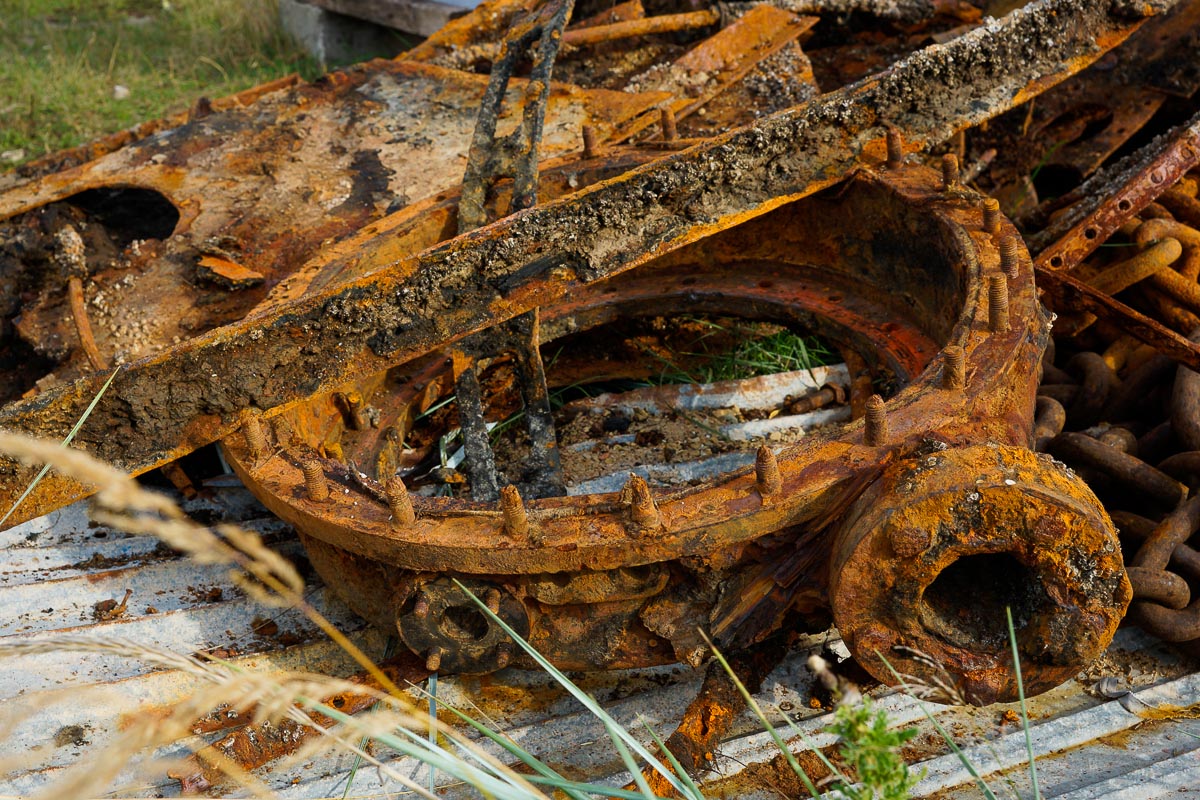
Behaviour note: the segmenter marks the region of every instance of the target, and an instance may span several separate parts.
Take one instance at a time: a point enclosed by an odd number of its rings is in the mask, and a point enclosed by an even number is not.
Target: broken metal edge
[[[856,167],[879,160],[877,139],[887,124],[903,129],[910,150],[946,139],[959,130],[1019,104],[1087,66],[1136,30],[1148,16],[1170,8],[1174,1],[1090,3],[1085,0],[1043,0],[948,43],[927,48],[881,74],[554,203],[526,210],[398,263],[382,264],[370,275],[223,328],[122,369],[76,439],[98,457],[138,475],[230,433],[248,408],[272,409],[417,356],[443,344],[564,295],[573,284],[606,278],[736,223],[833,184]],[[95,375],[0,410],[0,428],[59,438],[74,425],[101,385],[102,376]],[[43,481],[6,523],[12,525],[90,494],[91,489],[59,476]],[[11,504],[32,475],[9,462],[0,464],[0,504]],[[549,274],[539,285],[530,279]]]

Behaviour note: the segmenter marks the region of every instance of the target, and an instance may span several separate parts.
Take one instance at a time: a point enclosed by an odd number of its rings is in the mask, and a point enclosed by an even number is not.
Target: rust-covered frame
[[[920,52],[883,74],[558,201],[522,212],[415,256],[391,252],[385,237],[367,241],[348,257],[348,274],[364,276],[273,308],[122,368],[75,441],[95,454],[136,474],[159,466],[235,430],[247,411],[281,408],[317,392],[378,371],[628,269],[834,183],[853,168],[879,159],[876,145],[885,124],[903,129],[909,148],[923,147],[1013,106],[1079,70],[1122,41],[1147,16],[1170,6],[1171,2],[1046,0],[943,45]],[[60,438],[74,425],[107,376],[94,375],[0,410],[0,426]],[[51,475],[8,520],[11,525],[88,494],[88,487]],[[14,501],[32,478],[32,472],[10,463],[0,473],[0,499]]]
[[[698,487],[653,491],[634,481],[620,494],[494,503],[382,496],[317,449],[336,440],[342,417],[327,399],[284,413],[274,435],[230,436],[224,448],[237,474],[272,510],[301,531],[314,563],[351,606],[384,627],[396,626],[407,645],[441,669],[483,673],[509,664],[518,656],[498,627],[477,616],[445,574],[460,577],[553,661],[567,668],[628,667],[703,656],[697,625],[725,646],[742,646],[772,633],[795,608],[830,608],[851,650],[882,680],[891,677],[879,654],[906,674],[935,677],[915,652],[929,655],[978,703],[1015,697],[1016,687],[1003,629],[1004,607],[1014,606],[1029,692],[1057,685],[1102,652],[1131,597],[1113,528],[1086,485],[1048,458],[1029,453],[1040,361],[1050,330],[1023,247],[1001,256],[1000,240],[1017,238],[1015,228],[982,210],[982,198],[921,167],[893,163],[857,175],[838,190],[782,207],[541,308],[546,337],[648,308],[729,312],[802,322],[884,364],[908,386],[852,424],[761,455],[757,466]],[[1013,579],[986,592],[965,584],[993,567],[1011,570]],[[394,416],[385,392],[361,397]],[[960,620],[961,607],[977,607],[979,619]],[[313,465],[320,466],[319,492],[313,488]]]

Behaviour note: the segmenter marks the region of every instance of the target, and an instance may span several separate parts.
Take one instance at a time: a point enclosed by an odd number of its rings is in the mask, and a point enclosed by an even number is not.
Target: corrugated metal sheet
[[[0,534],[0,641],[34,640],[57,634],[128,638],[185,653],[217,649],[250,669],[303,669],[348,676],[356,667],[297,613],[263,609],[244,595],[219,568],[198,566],[158,547],[157,542],[89,524],[81,503]],[[1188,662],[1133,629],[1121,632],[1103,661],[1079,679],[1031,701],[1032,732],[1043,796],[1073,800],[1200,796],[1200,673]],[[6,660],[0,674],[0,758],[21,757],[23,763],[0,778],[0,794],[22,795],[45,789],[69,767],[98,757],[107,743],[144,708],[168,706],[196,689],[198,679],[172,670],[153,671],[134,661],[108,656],[55,653]],[[565,773],[621,784],[627,779],[600,726],[545,675],[510,670],[491,676],[441,679],[439,697],[492,719],[523,746]],[[580,684],[634,731],[643,720],[665,737],[699,687],[702,674],[684,666],[579,676]],[[929,706],[1002,797],[1031,797],[1023,729],[1001,718],[1005,707],[969,709]],[[777,749],[751,718],[744,717],[716,757],[706,785],[712,797],[777,798],[788,789],[779,779]],[[884,691],[878,701],[897,725],[916,724],[922,729],[908,751],[927,773],[916,794],[923,797],[980,797],[968,774],[928,725],[917,700]],[[825,711],[809,709],[813,679],[804,666],[808,653],[828,643],[813,636],[769,676],[759,698],[790,712],[820,745],[831,744]],[[284,553],[303,564],[303,554],[286,529],[227,478],[209,484],[213,498],[186,503],[188,511],[203,518],[234,519],[272,539]],[[331,755],[263,770],[260,776],[284,798],[342,797],[354,757]],[[313,583],[310,600],[374,657],[382,656],[386,642]],[[179,791],[158,764],[145,769],[128,767],[113,792],[128,796],[174,795]],[[348,797],[384,797],[404,793],[373,769],[357,770]],[[1090,691],[1093,683],[1108,674],[1127,682],[1131,693],[1110,699]],[[120,599],[131,589],[128,611],[116,619],[96,619],[95,603]],[[424,780],[423,768],[399,759],[396,769]],[[180,755],[205,741],[196,736],[166,755]],[[256,633],[268,618],[278,625],[269,637]],[[464,789],[445,785],[448,796],[466,795]]]

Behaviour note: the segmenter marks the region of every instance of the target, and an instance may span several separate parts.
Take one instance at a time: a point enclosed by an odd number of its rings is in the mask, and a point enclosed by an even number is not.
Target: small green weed
[[[826,730],[840,738],[840,754],[853,769],[860,783],[856,786],[838,779],[833,786],[850,800],[905,800],[921,776],[910,771],[899,752],[899,748],[918,733],[915,727],[890,731],[886,712],[875,708],[869,698],[863,698],[861,703],[844,703],[838,706],[834,714],[834,721]]]

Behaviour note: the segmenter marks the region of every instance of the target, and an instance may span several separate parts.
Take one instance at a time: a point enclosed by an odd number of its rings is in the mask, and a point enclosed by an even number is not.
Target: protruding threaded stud
[[[494,614],[498,614],[500,609],[500,604],[502,596],[500,590],[495,588],[489,588],[485,593],[483,598],[485,606]]]
[[[512,646],[509,642],[500,642],[496,648],[496,663],[498,669],[503,669],[507,667],[511,661],[513,651]]]
[[[310,500],[316,502],[323,502],[329,499],[330,492],[327,480],[320,463],[314,460],[308,460],[303,462],[301,466],[304,477],[307,495]]]
[[[243,434],[250,452],[256,460],[261,458],[267,451],[267,440],[259,418],[255,416],[248,416],[244,422],[242,428]]]
[[[527,514],[520,493],[516,486],[510,484],[502,488],[500,492],[500,506],[503,518],[505,530],[511,536],[519,537],[527,535],[529,528]]]
[[[1005,275],[995,275],[988,278],[988,292],[989,330],[993,332],[1002,332],[1009,330],[1009,303],[1008,280]]]
[[[958,156],[952,153],[948,153],[942,156],[942,178],[943,190],[948,191],[952,189],[960,183],[960,170]]]
[[[429,616],[430,608],[428,596],[422,591],[418,593],[414,603],[412,614],[420,619],[424,619]]]
[[[409,525],[415,522],[416,516],[408,490],[402,479],[398,476],[394,476],[385,483],[385,493],[392,518],[392,526]]]
[[[999,201],[994,198],[988,197],[983,201],[982,212],[983,219],[982,224],[983,230],[990,235],[995,236],[999,234],[1001,217],[1000,206]]]
[[[903,162],[903,139],[901,134],[898,129],[889,127],[886,133],[886,145],[887,157],[886,166],[892,169],[900,167]]]
[[[648,485],[644,479],[637,475],[631,473],[626,488],[629,499],[631,517],[634,524],[640,528],[647,529],[657,528],[662,524],[659,512]]]
[[[949,345],[943,349],[942,385],[943,389],[962,389],[965,385],[965,353],[961,346]]]
[[[441,666],[441,662],[444,651],[440,646],[434,646],[428,651],[425,664],[426,670],[430,672],[437,672]]]
[[[763,498],[774,495],[781,490],[781,477],[777,459],[773,451],[768,446],[764,445],[757,450],[755,465],[757,490]]]
[[[674,110],[668,106],[663,106],[660,110],[660,117],[663,139],[666,141],[675,141],[678,137],[676,120]]]
[[[864,441],[869,446],[879,446],[885,444],[888,438],[888,426],[885,405],[883,398],[876,394],[867,399],[865,406]]]
[[[999,247],[1000,251],[1000,264],[1002,272],[1011,280],[1017,277],[1019,265],[1020,240],[1016,234],[1010,233],[1001,238]]]
[[[596,152],[597,138],[595,128],[590,125],[582,125],[583,153],[584,157],[589,159],[596,157]]]

